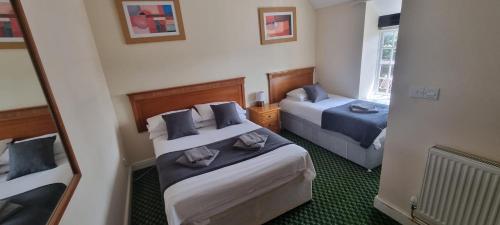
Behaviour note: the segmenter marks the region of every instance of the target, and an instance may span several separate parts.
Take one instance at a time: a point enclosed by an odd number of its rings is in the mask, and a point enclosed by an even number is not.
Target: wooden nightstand
[[[256,107],[256,106],[248,108],[248,109],[250,113],[250,120],[255,123],[261,126],[269,129],[276,133],[279,133],[281,129],[280,126],[280,109],[278,105],[279,104],[267,104],[262,107]]]

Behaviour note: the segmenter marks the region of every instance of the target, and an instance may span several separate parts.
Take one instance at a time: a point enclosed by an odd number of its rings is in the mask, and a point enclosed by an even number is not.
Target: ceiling
[[[402,0],[371,0],[371,2],[373,2],[375,7],[379,14],[380,15],[386,15],[391,14],[400,13],[401,10]],[[365,0],[309,0],[314,8],[317,9],[326,7],[346,2],[357,2],[355,1],[361,2]]]

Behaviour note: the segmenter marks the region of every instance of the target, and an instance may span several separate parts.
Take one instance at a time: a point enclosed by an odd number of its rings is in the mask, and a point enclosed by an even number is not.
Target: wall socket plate
[[[411,88],[410,86],[409,96],[413,98],[424,99],[436,101],[439,100],[440,90],[439,88],[425,87],[420,87],[412,86]]]

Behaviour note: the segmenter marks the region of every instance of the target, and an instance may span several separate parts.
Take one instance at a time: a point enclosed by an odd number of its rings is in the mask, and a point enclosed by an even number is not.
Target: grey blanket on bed
[[[234,149],[233,145],[238,139],[239,135],[234,137],[206,145],[210,149],[214,149],[219,150],[219,154],[212,163],[208,166],[200,168],[189,168],[176,163],[177,159],[184,154],[184,151],[180,151],[170,152],[157,157],[156,164],[159,175],[159,179],[162,192],[172,185],[183,180],[228,166],[253,158],[272,151],[285,145],[292,144],[292,142],[280,136],[265,128],[261,128],[254,131],[262,135],[269,135],[265,145],[261,149],[256,151],[240,150]]]
[[[66,185],[61,183],[56,183],[40,187],[2,200],[6,200],[13,203],[21,205],[23,207],[17,212],[0,223],[3,225],[45,225],[50,217],[66,187]]]
[[[344,134],[359,142],[362,147],[367,148],[371,146],[376,138],[387,126],[388,110],[389,110],[387,105],[379,104],[360,100],[356,100],[347,104],[325,110],[322,114],[321,128]],[[373,105],[378,112],[374,113],[360,113],[352,112],[350,108],[354,104]]]

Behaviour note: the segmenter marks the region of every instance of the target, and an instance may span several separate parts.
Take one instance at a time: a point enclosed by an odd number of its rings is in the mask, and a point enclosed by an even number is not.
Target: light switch
[[[410,86],[410,91],[409,93],[410,97],[414,98],[432,100],[437,101],[439,98],[440,90],[439,88],[423,87],[418,87],[412,86],[411,88]]]

